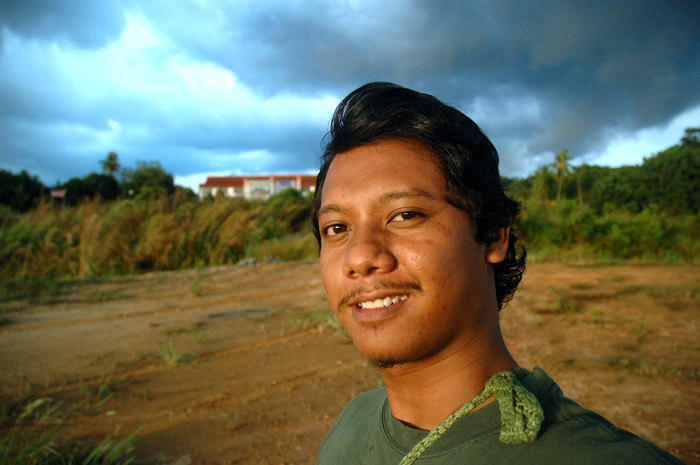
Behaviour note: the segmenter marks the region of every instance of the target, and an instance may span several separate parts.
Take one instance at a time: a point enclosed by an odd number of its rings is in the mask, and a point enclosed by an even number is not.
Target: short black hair
[[[311,222],[311,228],[320,245],[318,217],[323,187],[329,167],[337,154],[380,140],[393,139],[407,139],[417,141],[437,157],[446,183],[446,198],[449,203],[467,213],[471,218],[476,240],[481,244],[489,244],[498,239],[501,228],[512,225],[520,210],[520,204],[506,194],[498,170],[499,158],[496,149],[475,122],[458,110],[429,95],[386,82],[373,82],[358,88],[342,100],[334,112],[329,132],[324,139],[325,144],[315,190]],[[511,299],[521,280],[525,268],[526,252],[523,246],[516,248],[517,234],[511,229],[506,255],[503,261],[493,265],[497,300],[499,310]]]

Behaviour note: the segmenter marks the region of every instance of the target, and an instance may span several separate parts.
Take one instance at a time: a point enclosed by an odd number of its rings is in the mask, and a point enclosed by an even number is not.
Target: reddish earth
[[[330,317],[316,262],[221,267],[195,271],[160,273],[67,285],[49,302],[16,301],[0,303],[0,400],[5,405],[25,405],[44,397],[44,417],[1,424],[0,438],[15,429],[60,427],[69,438],[124,437],[137,430],[137,463],[170,464],[314,464],[316,448],[348,399],[381,383],[380,372],[366,363]],[[515,299],[502,315],[505,336],[517,360],[526,368],[538,364],[559,382],[567,395],[621,426],[660,445],[690,464],[700,464],[700,270],[696,267],[533,263]]]

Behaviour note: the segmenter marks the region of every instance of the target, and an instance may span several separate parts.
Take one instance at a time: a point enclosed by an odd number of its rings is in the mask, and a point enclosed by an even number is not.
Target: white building
[[[291,187],[303,193],[308,192],[312,193],[315,191],[316,179],[316,175],[298,175],[237,176],[209,176],[204,184],[199,184],[199,198],[202,199],[209,195],[215,196],[221,191],[225,197],[242,197],[248,199],[264,199],[281,191],[282,189]]]

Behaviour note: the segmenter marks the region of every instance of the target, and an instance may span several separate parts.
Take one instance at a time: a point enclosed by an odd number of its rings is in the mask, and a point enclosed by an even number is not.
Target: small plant
[[[564,297],[564,293],[561,289],[551,288],[556,294],[554,301],[554,309],[556,312],[567,313],[580,313],[582,309],[581,305],[574,301]]]
[[[593,321],[596,325],[601,325],[605,324],[606,320],[606,314],[597,309],[593,309],[591,310],[590,311],[590,315]]]
[[[304,315],[300,318],[293,321],[293,325],[297,328],[304,330],[315,330],[319,332],[326,332],[347,338],[348,336],[344,329],[329,309],[310,313]]]
[[[625,280],[625,277],[621,275],[617,274],[613,274],[611,275],[607,275],[598,277],[597,280],[599,284],[612,283],[616,283],[621,282]]]
[[[111,376],[103,376],[95,388],[91,388],[84,384],[80,387],[84,395],[84,400],[83,402],[87,409],[91,414],[97,414],[100,412],[100,408],[112,398],[115,394],[116,383],[112,380]]]
[[[98,291],[88,294],[87,299],[91,302],[97,303],[104,302],[115,299],[115,294],[110,291]]]
[[[98,401],[98,406],[102,405],[111,399],[114,395],[114,390],[115,386],[110,377],[103,379],[100,383],[97,388],[94,392],[94,398]]]
[[[558,296],[555,300],[555,304],[559,311],[566,313],[579,313],[582,311],[582,307],[574,301],[562,298]]]
[[[640,343],[648,333],[649,331],[649,327],[644,323],[643,318],[636,323],[635,328],[635,335],[637,339],[637,343]]]
[[[133,453],[135,449],[135,437],[141,428],[139,428],[126,438],[116,439],[109,436],[102,440],[96,447],[91,450],[87,449],[82,452],[88,454],[83,458],[79,458],[79,462],[68,462],[85,465],[127,465],[131,463],[135,460]]]
[[[176,350],[171,341],[165,341],[161,346],[161,358],[168,364],[174,366],[180,365],[188,362],[192,360],[192,356],[188,354],[183,354]]]
[[[128,465],[134,462],[135,438],[140,428],[127,437],[119,439],[108,436],[95,446],[84,441],[70,440],[58,442],[59,431],[55,430],[38,433],[14,431],[0,440],[0,462],[7,465]]]
[[[7,406],[3,409],[2,418],[2,423],[13,424],[34,424],[38,425],[61,424],[62,422],[59,416],[62,412],[63,408],[63,403],[54,401],[51,397],[42,397],[36,399],[21,401]]]
[[[205,322],[199,322],[193,325],[192,324],[190,331],[193,338],[197,343],[202,343],[206,336],[204,328]]]
[[[54,440],[55,432],[45,432],[35,437],[26,433],[22,434],[15,430],[0,440],[0,461],[4,464],[13,465],[60,463],[59,461],[50,462],[48,457],[57,454],[56,449],[56,445]]]
[[[185,333],[187,330],[184,328],[180,327],[176,327],[174,328],[170,328],[166,330],[162,333],[166,339],[172,336],[173,336]]]
[[[201,296],[202,294],[202,285],[201,278],[198,274],[190,281],[189,285],[189,289],[192,294],[196,296]]]
[[[45,304],[50,302],[61,294],[61,287],[58,281],[53,278],[12,278],[2,277],[0,280],[0,302],[27,298],[34,302]]]
[[[621,296],[625,295],[636,294],[643,292],[645,289],[645,287],[640,285],[630,285],[628,286],[624,286],[618,289],[616,293],[617,295],[621,295]]]
[[[592,283],[584,282],[575,282],[577,283],[573,283],[569,286],[573,289],[580,290],[587,290],[596,288],[596,285]]]
[[[647,290],[648,295],[654,298],[668,299],[673,298],[689,300],[700,300],[700,288],[688,286],[650,286]]]

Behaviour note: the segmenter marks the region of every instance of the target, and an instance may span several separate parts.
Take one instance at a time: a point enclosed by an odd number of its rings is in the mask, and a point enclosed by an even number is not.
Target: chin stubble
[[[395,366],[404,362],[397,358],[388,358],[386,359],[369,359],[369,362],[374,366],[380,369],[391,368]]]

